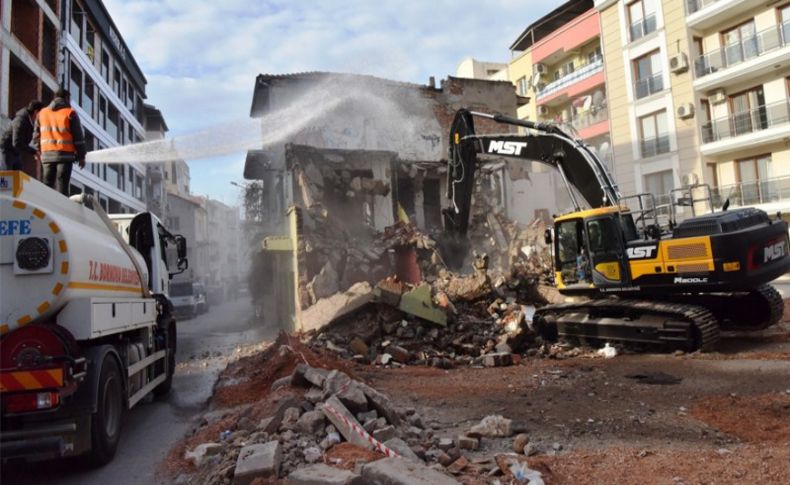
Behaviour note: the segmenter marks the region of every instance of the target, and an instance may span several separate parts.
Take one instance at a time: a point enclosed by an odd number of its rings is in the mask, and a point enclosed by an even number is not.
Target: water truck
[[[0,406],[1,410],[0,455],[3,461],[15,459],[35,460],[84,455],[99,466],[112,460],[120,438],[123,414],[149,395],[164,395],[170,390],[175,365],[176,325],[169,296],[170,279],[187,268],[185,238],[170,233],[156,216],[150,213],[107,215],[95,196],[81,195],[69,199],[19,171],[0,171]]]

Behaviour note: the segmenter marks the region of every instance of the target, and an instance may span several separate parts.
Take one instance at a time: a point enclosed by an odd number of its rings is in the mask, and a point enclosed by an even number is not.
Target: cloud
[[[424,84],[430,76],[441,78],[454,73],[458,63],[467,55],[486,60],[505,61],[509,58],[508,46],[527,25],[557,5],[535,0],[436,0],[429,2],[410,0],[372,2],[368,0],[325,0],[318,2],[303,0],[105,0],[105,4],[148,80],[147,101],[161,109],[174,136],[220,123],[248,117],[256,74],[282,73],[317,70],[360,73]],[[193,181],[197,192],[213,184],[202,183],[204,161],[194,165]]]

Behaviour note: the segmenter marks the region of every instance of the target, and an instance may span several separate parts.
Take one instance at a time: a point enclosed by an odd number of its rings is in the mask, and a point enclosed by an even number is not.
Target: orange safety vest
[[[40,134],[40,140],[41,152],[50,152],[54,151],[76,153],[76,149],[70,127],[69,117],[73,112],[73,108],[62,108],[56,111],[48,107],[44,107],[39,113],[38,118]]]

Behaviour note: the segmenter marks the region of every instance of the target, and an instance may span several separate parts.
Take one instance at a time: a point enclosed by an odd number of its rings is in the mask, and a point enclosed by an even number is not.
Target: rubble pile
[[[259,478],[269,479],[286,478],[295,483],[323,483],[341,476],[341,481],[331,483],[350,483],[354,480],[387,481],[389,477],[415,476],[415,483],[458,483],[439,470],[459,457],[461,449],[453,444],[452,449],[434,433],[437,423],[426,422],[414,409],[397,409],[387,396],[341,371],[315,367],[301,363],[288,376],[275,380],[267,391],[273,393],[288,389],[270,414],[255,420],[249,406],[223,411],[213,411],[203,415],[203,428],[212,426],[214,420],[220,419],[229,429],[220,431],[213,441],[199,443],[184,451],[184,458],[192,464],[191,474],[182,474],[177,481],[188,483],[248,484]],[[279,354],[293,352],[286,346],[280,346]]]

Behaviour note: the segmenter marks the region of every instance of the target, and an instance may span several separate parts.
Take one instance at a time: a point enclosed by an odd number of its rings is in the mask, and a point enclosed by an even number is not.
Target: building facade
[[[87,150],[91,151],[144,141],[145,135],[145,112],[143,103],[147,81],[102,2],[98,0],[65,0],[63,4],[62,27],[62,67],[59,80],[71,93],[73,107],[77,111],[85,131]],[[72,177],[73,193],[95,193],[107,210],[114,213],[146,211],[145,189],[146,169],[142,163],[132,162],[124,164],[90,163],[82,170],[75,170]]]
[[[790,6],[780,3],[770,5],[750,0],[640,0],[636,1],[596,0],[595,4],[601,18],[616,177],[624,193],[645,192],[662,195],[677,187],[702,182],[712,185],[715,206],[730,198],[731,205],[760,205],[779,208],[790,196]]]
[[[558,122],[571,126],[584,141],[611,167],[611,144],[608,119],[608,103],[606,95],[606,79],[602,52],[599,16],[591,0],[570,0],[527,27],[511,46],[510,79],[515,85],[519,95],[531,99],[518,110],[521,119]]]
[[[38,99],[47,103],[51,100],[59,82],[58,50],[61,10],[60,2],[56,0],[17,1],[3,0],[0,3],[0,132],[6,128],[17,111],[24,107],[32,100]],[[38,165],[31,156],[23,160],[25,171],[34,176],[41,176]]]

